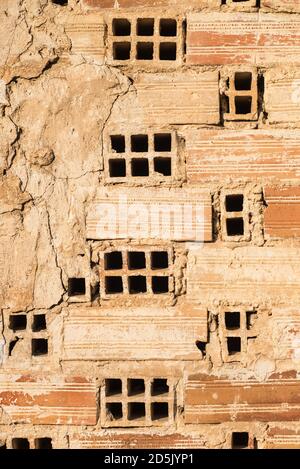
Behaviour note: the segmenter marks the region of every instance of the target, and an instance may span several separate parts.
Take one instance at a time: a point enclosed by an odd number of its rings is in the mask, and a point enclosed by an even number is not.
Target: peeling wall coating
[[[300,297],[300,145],[300,13],[299,2],[288,0],[189,0],[65,0],[1,0],[0,11],[0,448],[300,448],[300,319],[298,306]]]

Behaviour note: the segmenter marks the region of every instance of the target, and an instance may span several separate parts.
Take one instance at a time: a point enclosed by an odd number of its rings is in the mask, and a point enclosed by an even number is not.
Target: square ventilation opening
[[[147,158],[133,158],[131,161],[131,172],[132,176],[137,177],[145,177],[149,176],[149,162]]]
[[[13,330],[14,331],[25,330],[27,326],[27,318],[26,314],[19,314],[21,315],[15,314],[17,315],[10,315],[9,318],[9,328]]]
[[[110,177],[126,177],[126,163],[125,159],[109,159],[109,173]]]
[[[241,338],[239,337],[227,337],[227,343],[228,353],[229,355],[233,355],[237,354],[241,352]]]
[[[235,96],[235,113],[237,114],[244,115],[249,114],[251,113],[252,105],[252,97],[250,96]]]
[[[112,135],[110,136],[111,144],[111,150],[117,153],[124,153],[125,151],[125,136],[121,135]]]
[[[131,138],[131,150],[132,152],[136,152],[143,153],[148,152],[148,135],[132,135]]]
[[[131,45],[129,42],[115,42],[113,45],[113,59],[122,61],[123,60],[128,60],[130,59]]]
[[[236,218],[230,218],[226,219],[226,223],[227,233],[228,236],[239,236],[244,235],[244,222],[243,218],[238,217]]]
[[[113,378],[111,379],[106,379],[105,382],[105,394],[107,397],[110,396],[120,394],[122,393],[122,381],[121,379],[117,379]]]
[[[33,317],[32,327],[32,331],[34,332],[38,332],[42,330],[46,330],[47,329],[46,320],[46,315],[44,314],[35,314]]]
[[[40,339],[35,338],[37,339],[32,339],[32,356],[36,356],[47,355],[48,353],[48,340],[43,338],[38,338]]]
[[[160,32],[160,36],[173,37],[175,37],[177,34],[177,21],[174,19],[160,19],[160,26],[159,30]]]
[[[28,439],[24,438],[12,438],[12,449],[28,449],[30,448],[29,441]]]
[[[155,158],[154,159],[154,171],[164,176],[171,176],[171,158],[167,157],[157,157]]]
[[[243,206],[244,198],[242,194],[238,194],[236,195],[227,195],[225,199],[225,203],[226,211],[229,212],[239,212],[243,211]]]
[[[154,34],[154,18],[140,18],[138,19],[137,20],[137,35],[140,36],[153,36]]]
[[[237,90],[251,90],[252,82],[252,73],[248,72],[237,72],[236,71],[234,81],[236,91]]]
[[[169,387],[167,383],[167,379],[156,378],[152,381],[151,386],[151,395],[154,396],[168,393],[169,391]]]
[[[168,268],[169,265],[168,260],[168,252],[164,251],[152,251],[151,254],[151,268],[152,270],[159,269],[163,269]]]
[[[141,402],[132,402],[128,403],[128,420],[144,419],[142,418],[144,418],[146,414],[145,409],[145,403]]]
[[[123,293],[123,284],[122,277],[120,276],[106,276],[105,279],[105,290],[106,294],[116,294]]]
[[[151,419],[153,420],[157,420],[164,419],[168,418],[169,413],[168,402],[154,402],[152,403],[151,404]]]
[[[152,279],[152,292],[155,294],[160,294],[167,293],[169,290],[169,278],[167,277],[157,276],[153,276]]]
[[[128,392],[128,396],[132,396],[145,393],[145,386],[144,379],[128,379],[127,382]]]
[[[154,148],[155,152],[170,152],[171,150],[171,134],[169,133],[163,133],[159,134],[154,134]]]
[[[85,295],[86,293],[86,291],[85,278],[69,278],[68,281],[68,295],[69,297],[76,296]]]
[[[159,48],[159,60],[176,61],[177,45],[175,42],[169,42],[171,43],[165,42],[164,43],[160,43]]]
[[[240,313],[238,312],[225,312],[225,323],[226,329],[231,329],[231,330],[240,328]]]
[[[123,418],[123,416],[122,403],[116,402],[117,403],[111,402],[113,403],[106,403],[106,414],[108,419],[111,420],[119,420]]]
[[[131,32],[131,24],[128,19],[122,18],[115,18],[114,20],[113,18],[112,27],[113,35],[116,36],[130,36]]]
[[[137,276],[129,276],[128,279],[128,289],[130,294],[133,294],[144,293],[147,291],[147,287],[146,278],[147,277],[139,275]]]
[[[135,251],[132,251],[128,252],[128,269],[132,270],[145,269],[146,267],[146,260],[145,253],[143,252]]]
[[[36,449],[52,449],[52,439],[47,437],[42,437],[44,438],[36,438],[34,441],[35,450]]]
[[[122,269],[123,265],[122,254],[122,252],[118,251],[112,251],[114,252],[105,253],[104,256],[104,266],[105,270],[117,270]]]
[[[154,46],[152,42],[138,42],[136,45],[136,59],[139,60],[153,60],[153,56]]]
[[[232,435],[232,439],[231,443],[232,449],[240,449],[247,448],[249,444],[249,436],[248,432],[233,432]]]

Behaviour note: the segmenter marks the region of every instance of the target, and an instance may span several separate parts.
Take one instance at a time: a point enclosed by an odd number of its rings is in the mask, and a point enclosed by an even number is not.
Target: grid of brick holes
[[[243,236],[245,231],[245,224],[244,219],[245,215],[243,209],[244,211],[244,198],[243,194],[231,194],[225,196],[225,212],[224,216],[226,227],[226,233],[228,237]]]
[[[173,386],[169,386],[167,379],[163,378],[138,378],[120,379],[114,378],[105,380],[105,387],[102,396],[105,412],[103,426],[146,426],[163,424],[172,419],[172,410],[174,406],[174,399]]]
[[[257,74],[245,71],[237,71],[231,76],[227,78],[227,89],[224,94],[225,104],[225,109],[224,120],[257,120],[258,116],[258,100],[257,95],[258,91]]]
[[[11,314],[9,317],[9,329],[11,332],[8,338],[9,347],[8,348],[8,356],[11,356],[15,347],[19,340],[30,340],[31,344],[31,356],[44,356],[48,354],[48,338],[46,320],[46,314],[35,314],[32,316],[29,314]],[[29,323],[31,323],[29,328]]]
[[[11,448],[14,449],[52,449],[52,439],[48,437],[35,438],[34,440],[29,440],[28,438],[18,437],[20,438],[16,437],[11,439]]]
[[[149,135],[145,134],[127,135],[111,135],[108,162],[108,174],[109,178],[119,181],[126,181],[128,177],[155,177],[163,180],[170,177],[173,173],[172,160],[174,164],[175,155],[173,150],[175,146],[174,137],[171,133],[156,133]]]
[[[242,355],[247,353],[248,341],[256,339],[256,335],[253,335],[252,329],[257,317],[257,312],[252,310],[242,310],[238,311],[224,311],[221,317],[222,337],[222,348],[225,361],[241,361]]]
[[[135,60],[152,61],[150,60],[171,61],[176,61],[178,50],[177,38],[178,32],[178,24],[176,19],[168,18],[138,18],[135,20],[131,20],[124,18],[114,18],[111,25],[112,45],[112,58],[117,61]]]
[[[148,293],[153,294],[163,294],[169,292],[169,263],[170,253],[167,251],[158,251],[154,250],[150,252],[146,252],[141,250],[133,250],[131,251],[113,251],[104,253],[104,291],[102,290],[103,295],[121,294],[125,293],[134,294]]]

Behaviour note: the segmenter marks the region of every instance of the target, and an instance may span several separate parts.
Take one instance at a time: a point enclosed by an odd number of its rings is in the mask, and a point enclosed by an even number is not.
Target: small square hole
[[[113,43],[113,56],[114,60],[129,60],[130,58],[131,44],[128,42],[117,42]]]
[[[136,46],[136,59],[139,60],[153,60],[153,48],[154,50],[153,43],[151,42],[138,42]]]
[[[152,381],[151,386],[151,395],[154,396],[168,393],[169,391],[169,387],[167,383],[167,379],[156,378]]]
[[[238,217],[236,218],[230,218],[226,219],[226,223],[227,233],[228,236],[239,236],[244,234],[244,222],[243,218]]]
[[[171,176],[171,158],[169,157],[157,157],[155,158],[154,159],[154,171],[164,176]]]
[[[243,211],[243,206],[244,198],[242,194],[238,194],[236,195],[227,195],[225,201],[225,205],[227,213],[228,212],[238,212]]]
[[[160,19],[160,35],[162,36],[173,37],[177,35],[177,21],[174,19]]]
[[[169,133],[164,133],[160,134],[154,134],[154,150],[157,152],[170,152],[171,150],[171,134]]]
[[[160,294],[167,293],[169,290],[169,278],[167,277],[157,276],[153,276],[152,279],[152,292],[155,294]]]
[[[125,151],[125,136],[121,135],[112,135],[110,136],[111,142],[111,150],[117,153],[124,153]]]
[[[105,253],[104,258],[104,266],[105,270],[117,270],[122,269],[123,265],[122,254],[122,252],[118,251],[112,251],[114,252]]]
[[[30,447],[28,439],[24,438],[12,438],[12,449],[29,449]]]
[[[21,315],[15,314],[17,315],[10,315],[9,318],[9,328],[15,331],[21,330],[25,330],[27,326],[27,318],[26,314],[19,314]]]
[[[145,417],[145,403],[139,402],[130,402],[132,403],[128,403],[128,420],[133,420],[140,419]]]
[[[230,329],[231,330],[240,328],[240,312],[225,312],[225,323],[226,329]]]
[[[154,19],[152,18],[139,18],[141,19],[137,19],[137,35],[140,36],[153,36],[154,32]]]
[[[144,177],[149,176],[149,162],[147,158],[133,158],[131,161],[131,172],[132,176],[137,177]]]
[[[240,449],[247,448],[249,443],[249,436],[248,432],[233,432],[232,435],[232,449]]]
[[[126,177],[126,163],[125,159],[109,159],[109,173],[110,177]]]
[[[106,414],[108,419],[111,420],[119,420],[123,418],[123,416],[122,403],[117,402],[115,403],[106,403]]]
[[[128,268],[131,270],[140,269],[144,269],[146,266],[146,259],[145,254],[144,252],[134,251],[129,251],[128,254]]]
[[[252,97],[250,96],[235,96],[235,112],[236,114],[245,115],[251,113],[252,105]]]
[[[168,402],[155,402],[151,403],[151,419],[154,420],[158,420],[168,418],[169,413]]]
[[[105,290],[106,294],[114,294],[123,293],[123,284],[122,277],[120,276],[106,276],[105,279]]]
[[[145,384],[143,379],[128,379],[127,383],[128,389],[128,396],[131,396],[140,394],[144,394],[145,390]]]
[[[146,277],[144,276],[139,276],[141,275],[137,276],[129,276],[128,279],[128,285],[129,293],[132,294],[145,293],[147,290]]]
[[[40,339],[32,339],[32,356],[48,355],[48,340],[43,338],[38,338]]]
[[[230,355],[234,355],[240,352],[241,352],[241,338],[239,337],[227,337],[227,342],[228,354]]]
[[[122,393],[122,380],[120,379],[106,379],[105,382],[105,394],[107,397],[110,396],[120,394]]]
[[[85,278],[69,278],[68,281],[68,295],[69,297],[76,296],[85,295],[86,293]]]
[[[159,59],[162,60],[167,60],[174,61],[176,60],[177,46],[175,42],[164,42],[159,44]]]
[[[151,269],[163,269],[168,268],[169,263],[168,262],[168,252],[166,251],[152,251],[151,254]]]
[[[124,18],[119,18],[117,19],[113,19],[112,26],[113,35],[116,36],[129,36],[131,33],[131,26],[130,21]]]
[[[36,449],[52,449],[52,439],[50,438],[45,437],[43,438],[36,438],[34,441],[35,450]]]
[[[132,152],[136,152],[143,153],[148,152],[148,135],[132,135],[131,138],[131,150]]]
[[[46,315],[44,314],[36,314],[33,316],[32,331],[34,332],[38,332],[42,330],[46,330],[47,329],[46,320]]]
[[[235,89],[239,91],[240,90],[251,90],[252,82],[252,73],[248,72],[236,72],[235,75],[235,82],[234,80],[235,85]]]

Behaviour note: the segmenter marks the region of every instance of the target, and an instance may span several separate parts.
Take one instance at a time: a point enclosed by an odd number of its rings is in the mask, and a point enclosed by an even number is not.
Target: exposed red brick
[[[300,431],[284,427],[285,426],[280,426],[274,427],[269,428],[265,441],[264,448],[269,449],[300,449]]]
[[[259,382],[254,379],[241,381],[202,375],[190,376],[187,382],[185,392],[185,422],[190,424],[193,423],[219,423],[229,421],[278,421],[283,420],[287,421],[298,420],[300,416],[300,384],[299,380],[282,377],[278,378],[271,377],[265,382]]]
[[[273,186],[269,186],[265,188],[265,199],[267,206],[264,216],[264,222],[265,236],[273,238],[283,238],[300,237],[300,187],[280,188]]]

